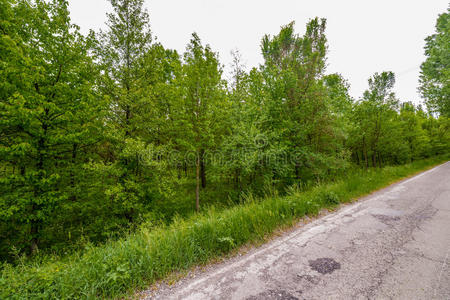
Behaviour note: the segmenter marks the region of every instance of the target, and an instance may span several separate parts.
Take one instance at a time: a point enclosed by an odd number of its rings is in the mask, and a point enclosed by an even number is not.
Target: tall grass
[[[287,196],[256,199],[249,197],[245,203],[219,212],[213,208],[206,212],[186,219],[176,219],[171,225],[148,228],[144,227],[136,233],[119,240],[109,242],[99,247],[87,246],[83,253],[74,254],[64,257],[42,257],[32,261],[22,260],[15,266],[4,264],[1,271],[0,284],[0,298],[5,299],[9,298],[14,299],[33,298],[42,299],[56,298],[60,299],[71,298],[119,297],[144,287],[176,270],[187,269],[197,264],[201,264],[250,242],[260,241],[280,226],[290,224],[305,215],[315,215],[323,208],[332,208],[387,185],[399,179],[444,161],[443,157],[413,162],[407,165],[355,171],[335,183],[317,186],[305,191],[300,188],[291,188]]]

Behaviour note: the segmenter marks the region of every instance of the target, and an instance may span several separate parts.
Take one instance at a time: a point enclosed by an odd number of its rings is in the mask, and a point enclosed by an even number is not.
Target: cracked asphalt
[[[209,267],[206,271],[195,271],[174,285],[160,285],[157,291],[147,291],[140,295],[148,299],[353,299],[450,299],[450,161],[437,167],[372,194],[351,205],[344,206],[336,212],[305,225],[299,225],[292,231],[246,254]]]

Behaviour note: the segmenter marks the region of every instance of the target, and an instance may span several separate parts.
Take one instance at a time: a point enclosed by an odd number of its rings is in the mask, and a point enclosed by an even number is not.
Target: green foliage
[[[108,298],[119,298],[140,288],[144,288],[153,282],[166,276],[171,272],[176,270],[187,269],[196,264],[206,263],[211,259],[227,253],[249,242],[257,242],[262,240],[269,234],[281,226],[290,224],[298,218],[307,215],[316,215],[321,208],[351,201],[356,197],[361,196],[401,178],[429,167],[444,160],[435,158],[428,160],[424,160],[401,166],[378,169],[369,172],[360,170],[354,171],[338,182],[320,186],[304,191],[292,190],[286,197],[273,197],[259,199],[221,211],[211,209],[188,219],[178,219],[168,226],[154,227],[148,228],[144,226],[137,232],[123,239],[109,242],[100,247],[87,246],[82,255],[77,254],[60,259],[56,258],[43,258],[32,263],[21,262],[15,267],[5,264],[1,272],[0,283],[1,298],[91,298],[95,297]]]
[[[220,138],[223,133],[222,125],[223,113],[226,106],[224,96],[223,83],[221,79],[222,70],[219,64],[218,57],[208,46],[202,46],[200,39],[197,34],[194,33],[184,55],[184,63],[178,81],[179,87],[181,90],[181,114],[177,116],[180,127],[178,129],[183,132],[183,136],[179,139],[184,147],[184,152],[192,152],[195,161],[196,175],[196,211],[200,209],[199,195],[200,181],[201,179],[202,188],[206,188],[206,159],[205,155],[208,151],[213,150],[215,146],[220,144]]]
[[[324,206],[332,206],[336,205],[340,203],[339,198],[333,191],[329,191],[323,190],[317,196],[316,201],[319,203],[323,203]]]
[[[107,22],[108,30],[99,34],[99,40],[98,55],[102,71],[99,84],[102,93],[109,101],[110,110],[105,122],[107,127],[106,134],[107,139],[106,150],[111,157],[98,163],[105,165],[98,168],[99,174],[105,181],[105,195],[113,214],[119,217],[123,223],[134,222],[154,195],[153,187],[156,181],[153,175],[157,171],[157,167],[146,158],[146,151],[154,145],[152,140],[146,140],[141,129],[141,122],[148,118],[146,114],[152,98],[143,95],[152,90],[148,86],[156,75],[147,71],[145,64],[147,55],[152,52],[151,37],[148,14],[143,8],[143,1],[134,1],[112,0],[113,13],[109,13]]]
[[[350,115],[351,133],[348,141],[353,153],[353,159],[360,165],[377,167],[389,164],[400,164],[436,154],[446,152],[440,145],[446,144],[448,148],[449,131],[444,127],[448,119],[443,115],[437,120],[430,114],[426,114],[420,106],[416,107],[408,101],[400,105],[392,90],[396,78],[392,72],[384,72],[380,74],[376,73],[369,81],[369,90],[365,91],[362,99],[354,104]],[[440,141],[433,142],[434,138]]]
[[[441,14],[437,20],[436,27],[436,33],[426,38],[425,54],[427,58],[421,66],[420,90],[426,101],[426,103],[430,111],[437,112],[443,116],[450,117],[450,30],[450,7],[446,12]]]
[[[246,72],[236,52],[231,81],[225,81],[218,55],[194,33],[183,56],[156,42],[151,33],[149,16],[142,0],[110,0],[113,10],[107,16],[107,30],[83,36],[71,21],[66,0],[0,0],[0,259],[5,262],[0,280],[1,298],[50,298],[109,297],[160,278],[173,270],[186,268],[232,250],[249,241],[258,240],[278,227],[306,214],[317,214],[322,207],[331,207],[425,166],[421,159],[447,154],[450,147],[450,120],[446,110],[448,99],[447,81],[448,13],[440,16],[436,34],[427,40],[427,60],[422,67],[422,90],[431,113],[406,102],[401,104],[392,91],[396,78],[392,72],[376,73],[369,81],[369,87],[358,102],[350,98],[348,82],[340,74],[326,74],[327,45],[325,20],[316,18],[309,21],[303,35],[296,34],[293,22],[282,27],[279,34],[262,38],[263,64]],[[388,167],[412,162],[412,166]]]
[[[54,237],[45,234],[45,225],[58,222],[55,218],[59,209],[66,210],[66,203],[78,203],[84,200],[83,186],[82,182],[87,179],[81,166],[89,159],[96,156],[92,151],[102,127],[101,120],[103,104],[94,88],[97,69],[88,53],[92,41],[90,37],[84,38],[70,22],[66,1],[43,2],[38,0],[33,8],[25,1],[19,1],[12,11],[8,26],[11,33],[2,34],[2,40],[15,38],[6,53],[13,51],[16,55],[14,60],[2,59],[2,70],[11,80],[1,88],[0,117],[1,142],[0,147],[0,164],[8,171],[0,180],[1,233],[3,237],[2,248],[13,246],[20,249],[29,246],[31,251],[36,251],[39,243],[51,244]],[[69,213],[65,218],[74,218],[73,213]]]

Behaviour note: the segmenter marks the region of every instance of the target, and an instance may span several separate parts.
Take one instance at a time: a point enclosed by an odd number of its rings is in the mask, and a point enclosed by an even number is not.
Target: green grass
[[[27,298],[47,299],[52,298],[116,298],[131,294],[135,291],[147,287],[156,280],[164,278],[174,271],[188,269],[195,265],[206,263],[246,244],[263,240],[276,229],[291,224],[305,215],[315,215],[323,208],[332,208],[378,189],[407,176],[445,161],[444,157],[418,161],[408,165],[355,171],[339,181],[314,187],[306,191],[299,188],[292,188],[287,196],[266,198],[260,200],[249,197],[244,204],[220,211],[213,208],[204,213],[185,219],[175,219],[173,223],[167,226],[144,228],[135,233],[117,241],[112,241],[97,247],[89,246],[82,252],[64,257],[40,257],[31,261],[23,259],[15,266],[4,264],[1,271],[0,284],[0,299],[20,299]]]

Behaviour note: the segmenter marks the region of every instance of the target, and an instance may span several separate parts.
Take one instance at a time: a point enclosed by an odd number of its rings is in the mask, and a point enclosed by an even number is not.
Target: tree
[[[106,32],[100,32],[99,37],[101,45],[99,48],[99,55],[104,71],[104,75],[102,79],[102,86],[103,93],[109,97],[113,114],[111,114],[112,124],[126,137],[132,136],[136,129],[133,119],[139,112],[137,111],[146,103],[142,96],[138,94],[138,90],[142,87],[145,73],[143,69],[143,62],[145,55],[150,51],[152,39],[149,23],[149,17],[147,12],[143,7],[143,0],[109,0],[115,12],[107,14],[108,19],[107,23],[108,29]]]
[[[80,166],[99,137],[98,131],[102,128],[100,120],[102,105],[93,88],[97,70],[88,53],[91,46],[91,39],[83,37],[70,21],[67,0],[54,0],[50,2],[37,0],[32,5],[25,1],[9,6],[9,16],[14,15],[7,25],[5,30],[12,30],[2,36],[2,41],[7,41],[10,47],[6,50],[11,54],[15,52],[9,63],[13,69],[4,69],[14,86],[2,85],[2,91],[0,127],[2,137],[0,163],[6,167],[7,171],[0,181],[2,194],[0,198],[2,219],[14,226],[21,228],[20,234],[15,237],[10,237],[10,242],[21,247],[28,245],[32,252],[36,252],[40,243],[46,238],[42,232],[48,229],[56,212],[63,206],[77,201],[77,189],[78,181],[84,181]]]
[[[440,15],[437,20],[436,27],[436,33],[426,38],[425,54],[427,57],[425,61],[421,66],[420,87],[419,89],[425,99],[429,110],[433,112],[437,112],[448,117],[450,116],[450,29],[450,8],[447,12]]]
[[[428,136],[427,137],[427,132],[423,129],[423,125],[426,120],[421,113],[419,109],[409,102],[404,102],[406,103],[402,103],[400,111],[398,120],[401,130],[399,134],[407,146],[407,161],[412,161],[420,158],[429,156],[430,150],[430,140]]]
[[[223,83],[221,78],[222,72],[218,59],[217,54],[212,51],[209,46],[202,46],[200,38],[194,33],[184,55],[184,63],[180,80],[180,84],[182,91],[184,116],[182,116],[185,128],[185,138],[190,149],[194,151],[195,155],[196,183],[195,193],[196,195],[196,210],[199,211],[200,207],[200,180],[203,187],[206,187],[206,176],[205,153],[218,143],[219,133],[221,122],[221,111],[224,104],[223,98],[224,94],[222,86]]]
[[[152,37],[149,24],[149,16],[143,6],[144,0],[110,0],[114,12],[108,14],[107,31],[98,33],[100,43],[97,53],[102,70],[102,75],[100,79],[100,91],[109,101],[109,112],[106,120],[108,141],[105,145],[106,151],[110,154],[98,168],[104,172],[103,179],[114,178],[114,180],[108,180],[106,194],[109,198],[110,208],[115,214],[125,218],[118,224],[126,225],[134,220],[148,203],[152,196],[155,166],[151,158],[147,153],[153,149],[153,138],[146,141],[144,131],[152,132],[154,126],[151,122],[143,124],[143,120],[151,120],[150,116],[153,112],[154,104],[151,91],[155,78],[153,70],[154,66],[145,65],[152,60]]]
[[[263,116],[261,112],[261,101],[263,97],[258,87],[262,85],[261,78],[261,74],[258,70],[254,69],[248,75],[244,70],[240,53],[236,51],[233,52],[232,77],[232,81],[227,96],[229,103],[228,113],[226,116],[226,122],[222,125],[229,129],[220,144],[220,155],[223,159],[223,163],[214,165],[215,170],[221,177],[221,183],[228,183],[231,187],[231,191],[227,196],[235,200],[239,200],[244,194],[248,193],[261,194],[267,182],[272,180],[272,171],[263,164],[264,158],[270,151],[271,145],[267,143],[267,133],[262,130]]]
[[[301,178],[308,179],[312,177],[318,180],[334,168],[334,162],[343,162],[338,158],[344,154],[336,148],[341,142],[335,143],[337,135],[336,128],[337,115],[332,113],[332,94],[323,78],[325,69],[327,42],[325,34],[326,20],[316,18],[307,23],[305,34],[301,37],[294,33],[294,22],[282,27],[279,34],[273,37],[264,36],[261,47],[265,61],[262,71],[269,99],[264,104],[267,114],[270,119],[269,123],[279,140],[274,144],[284,144],[289,150],[290,155],[298,158],[294,166],[294,177],[296,181]]]
[[[375,73],[368,81],[369,85],[369,89],[364,92],[362,99],[355,104],[353,111],[353,115],[354,129],[352,135],[352,147],[358,162],[364,161],[366,168],[370,165],[374,167],[383,165],[383,160],[390,158],[398,152],[398,149],[392,149],[392,146],[395,141],[394,137],[399,133],[396,130],[396,124],[394,121],[397,115],[398,101],[392,91],[395,81],[395,75],[391,72],[383,72],[381,73]]]

